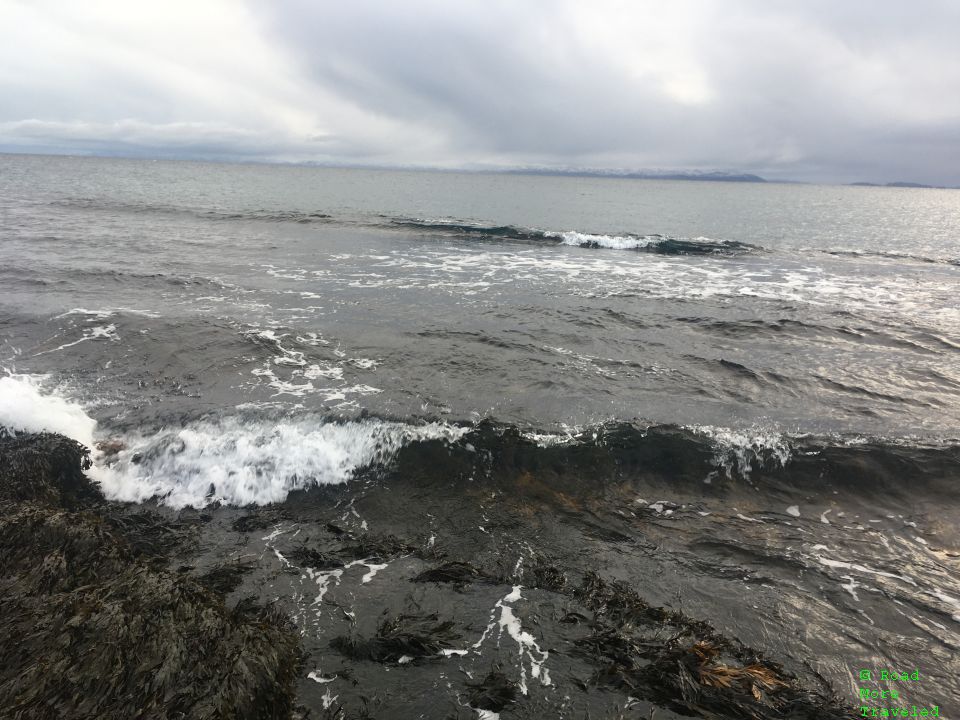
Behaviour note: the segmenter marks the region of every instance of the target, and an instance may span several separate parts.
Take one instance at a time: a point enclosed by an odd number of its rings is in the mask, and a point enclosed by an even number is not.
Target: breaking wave
[[[49,431],[61,434],[88,447],[93,447],[96,421],[89,417],[80,405],[54,393],[46,392],[43,387],[44,376],[10,374],[0,378],[0,430],[31,432]]]
[[[236,505],[262,505],[283,501],[291,491],[347,482],[362,468],[387,463],[404,444],[428,439],[456,440],[464,431],[454,426],[439,423],[415,425],[377,420],[365,420],[340,423],[309,417],[274,421],[232,417],[191,423],[181,428],[171,428],[150,436],[129,439],[102,476],[101,487],[109,499],[138,502],[154,498],[171,507],[201,507],[214,502]]]
[[[400,480],[410,472],[473,480],[492,478],[502,471],[523,472],[544,467],[563,467],[579,478],[659,477],[676,486],[681,484],[721,493],[742,483],[756,491],[774,492],[778,487],[821,487],[897,489],[903,476],[909,476],[913,487],[955,476],[960,466],[960,444],[955,440],[934,441],[792,435],[761,428],[737,429],[703,426],[688,427],[617,422],[556,434],[483,420],[477,423],[411,422],[373,418],[338,420],[311,414],[272,416],[242,414],[193,420],[158,430],[115,437],[101,429],[78,402],[46,390],[38,377],[11,375],[0,379],[0,425],[7,433],[55,431],[94,449],[92,475],[108,499],[127,502],[155,501],[176,508],[211,504],[258,505],[283,502],[291,492],[357,480],[369,469],[390,469],[403,458]]]
[[[546,232],[545,237],[559,238],[562,244],[588,248],[601,248],[642,251],[665,255],[732,255],[753,252],[761,249],[756,246],[735,241],[715,240],[703,237],[693,238],[677,238],[658,235],[608,235],[571,232]]]
[[[505,225],[501,226],[486,225],[449,219],[417,219],[399,218],[390,220],[391,226],[471,238],[549,243],[587,248],[629,250],[666,255],[732,255],[760,251],[758,246],[734,241],[716,240],[704,237],[690,238],[679,238],[656,234],[644,235],[626,233],[617,235],[584,233],[575,231],[542,230]]]
[[[703,237],[687,238],[635,233],[609,234],[536,229],[507,225],[490,225],[451,218],[407,218],[380,215],[373,226],[442,234],[483,240],[540,243],[548,243],[589,248],[627,250],[665,255],[735,255],[753,252],[763,249],[751,244]],[[315,211],[264,209],[235,212],[217,209],[202,209],[146,203],[118,203],[89,198],[76,198],[54,202],[54,206],[141,214],[186,215],[196,218],[215,221],[254,221],[297,224],[326,223],[355,224],[358,220]]]

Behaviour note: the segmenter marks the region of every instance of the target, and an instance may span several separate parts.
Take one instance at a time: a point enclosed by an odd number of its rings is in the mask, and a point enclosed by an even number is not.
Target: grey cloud
[[[173,53],[161,37],[146,36],[150,25],[138,22],[131,38],[113,26],[99,48],[96,24],[52,11],[27,17],[39,33],[50,22],[71,40],[76,64],[62,81],[31,52],[27,37],[0,76],[0,147],[67,148],[268,159],[465,166],[538,165],[625,168],[724,168],[756,172],[771,177],[835,181],[904,179],[960,185],[960,100],[959,5],[943,0],[910,5],[892,1],[687,0],[668,4],[648,0],[443,2],[436,0],[343,3],[288,0],[280,3],[222,3],[192,35],[170,38],[184,49]],[[218,26],[218,14],[232,16],[231,32],[214,55],[197,44]],[[114,15],[132,12],[118,2]]]

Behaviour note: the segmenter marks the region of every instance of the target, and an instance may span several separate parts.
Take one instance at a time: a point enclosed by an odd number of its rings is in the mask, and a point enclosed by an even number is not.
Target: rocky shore
[[[609,547],[624,540],[596,517],[615,486],[588,499],[569,475],[598,466],[588,457],[562,467],[517,437],[490,465],[486,485],[466,488],[450,482],[493,440],[503,451],[505,440],[481,426],[455,447],[436,441],[402,451],[387,478],[370,476],[348,486],[293,494],[283,505],[251,509],[211,507],[202,511],[107,503],[85,474],[87,450],[71,440],[47,433],[0,439],[0,686],[2,715],[17,718],[477,718],[600,717],[673,718],[835,718],[856,716],[819,681],[814,686],[772,659],[687,614],[651,603],[632,585],[597,573],[570,537],[584,531]],[[438,541],[430,523],[444,509],[461,530]],[[382,530],[371,532],[361,514]]]
[[[289,718],[302,655],[297,631],[278,609],[244,600],[227,607],[218,575],[192,578],[169,562],[191,539],[190,528],[149,513],[129,514],[106,503],[82,471],[88,466],[86,449],[61,435],[41,434],[0,440],[0,690],[0,715],[16,718]]]

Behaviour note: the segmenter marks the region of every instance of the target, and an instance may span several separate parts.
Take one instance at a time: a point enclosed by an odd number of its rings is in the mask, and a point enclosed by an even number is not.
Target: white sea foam
[[[73,315],[87,316],[96,320],[103,320],[120,313],[139,315],[147,317],[159,317],[159,314],[155,312],[124,307],[106,308],[96,310],[78,307],[74,308],[54,317],[53,319],[62,319]]]
[[[463,297],[490,292],[522,282],[549,288],[565,287],[572,294],[589,298],[628,297],[639,295],[647,298],[686,299],[737,298],[747,295],[764,302],[786,302],[817,306],[837,305],[858,312],[862,310],[888,312],[894,307],[948,333],[960,322],[960,313],[952,299],[956,295],[955,281],[936,274],[916,277],[906,284],[899,275],[873,277],[867,284],[861,275],[811,263],[780,266],[771,263],[765,255],[751,256],[750,263],[706,255],[691,263],[689,258],[648,255],[640,262],[624,253],[544,253],[543,248],[495,249],[484,245],[475,247],[435,248],[414,252],[407,248],[391,252],[388,258],[365,267],[385,274],[367,273],[362,277],[351,275],[333,278],[333,283],[356,287],[404,289],[426,289]],[[723,243],[703,238],[693,242]]]
[[[94,445],[95,420],[87,415],[78,403],[54,393],[44,391],[42,387],[43,376],[11,375],[0,378],[0,426],[13,431],[38,432],[47,431],[59,433],[75,440],[92,449]]]
[[[319,684],[326,684],[334,681],[338,678],[336,675],[332,677],[324,677],[318,669],[308,673],[307,678]]]
[[[127,448],[119,453],[117,462],[105,469],[101,479],[102,489],[109,499],[138,502],[154,497],[173,507],[201,507],[216,501],[234,505],[263,504],[283,501],[289,492],[315,485],[337,484],[349,481],[358,469],[376,463],[387,463],[403,445],[416,440],[441,438],[453,441],[464,433],[464,429],[437,423],[418,426],[375,420],[345,423],[327,423],[315,418],[275,421],[248,421],[238,417],[196,422],[180,428],[167,429],[149,437],[129,439]]]
[[[87,327],[83,331],[82,337],[72,342],[62,344],[55,348],[37,353],[35,355],[42,355],[68,348],[89,340],[104,339],[112,341],[118,341],[119,337],[117,331],[116,325],[112,323],[108,325]]]
[[[519,688],[524,695],[528,695],[527,678],[527,661],[529,665],[529,672],[532,679],[537,679],[544,687],[552,684],[549,672],[545,666],[550,652],[541,649],[533,636],[523,628],[519,619],[514,612],[513,604],[522,599],[522,586],[512,586],[512,591],[498,601],[491,612],[489,623],[478,641],[471,646],[475,650],[481,647],[494,628],[499,628],[500,637],[505,632],[517,643],[520,657],[520,673]],[[499,618],[495,617],[500,610]]]
[[[692,430],[711,439],[714,443],[716,448],[713,460],[724,472],[729,479],[736,473],[748,479],[754,464],[763,466],[771,464],[776,467],[784,467],[790,462],[792,451],[787,438],[780,433],[758,429],[750,430],[736,430],[711,426],[693,426]]]
[[[626,235],[622,236],[599,234],[592,234],[570,231],[566,232],[548,232],[544,233],[546,237],[561,239],[562,244],[576,246],[596,246],[613,249],[637,249],[647,247],[662,239],[658,236],[640,236]]]
[[[535,443],[541,447],[546,448],[575,443],[575,433],[571,431],[565,434],[553,433],[540,433],[532,431],[521,431],[522,437]]]
[[[321,360],[309,363],[306,353],[283,345],[292,342],[288,333],[278,334],[276,330],[254,328],[243,332],[247,337],[272,348],[276,353],[261,365],[251,370],[251,374],[258,379],[258,383],[272,388],[275,396],[289,395],[294,397],[315,396],[331,403],[340,403],[336,407],[356,405],[356,401],[347,399],[349,395],[360,396],[381,393],[382,389],[364,384],[345,385],[345,364],[368,370],[376,368],[377,362],[365,358],[353,359],[337,348],[333,349],[336,361]],[[330,345],[329,341],[314,333],[296,336],[296,342],[309,346]]]

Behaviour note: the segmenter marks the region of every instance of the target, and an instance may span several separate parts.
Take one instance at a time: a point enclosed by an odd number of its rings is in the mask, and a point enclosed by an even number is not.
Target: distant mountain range
[[[954,187],[930,185],[918,183],[898,181],[884,184],[865,182],[860,182],[850,183],[851,186],[870,187],[912,188],[941,189],[960,189]]]
[[[641,170],[632,171],[620,170],[569,168],[512,168],[501,171],[512,174],[549,175],[561,175],[634,179],[671,180],[725,182],[765,183],[769,181],[755,174],[720,171],[681,171]]]
[[[527,168],[511,168],[498,171],[513,174],[546,175],[599,177],[634,179],[693,181],[748,183],[779,183],[796,184],[801,181],[783,180],[769,180],[755,174],[723,171],[708,171],[620,170],[598,169],[525,167]],[[960,188],[901,181],[885,183],[855,182],[848,185],[863,187],[915,188],[944,189],[960,189]]]

